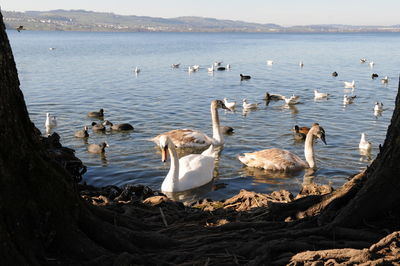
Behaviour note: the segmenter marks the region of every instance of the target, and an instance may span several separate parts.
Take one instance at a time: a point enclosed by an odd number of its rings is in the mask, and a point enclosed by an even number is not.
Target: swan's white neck
[[[174,191],[174,186],[175,188],[178,184],[179,180],[179,159],[174,145],[172,141],[168,141],[168,148],[169,154],[171,158],[171,162],[170,169],[168,173],[163,182],[161,189],[164,191]]]
[[[310,168],[316,168],[315,158],[314,153],[314,146],[313,148],[314,142],[314,136],[312,132],[312,130],[310,130],[307,135],[306,137],[304,151],[305,157],[308,164]]]
[[[212,127],[213,127],[213,139],[215,143],[212,144],[215,145],[220,145],[224,144],[224,140],[223,136],[221,132],[220,125],[219,117],[217,107],[218,109],[218,107],[211,105]]]

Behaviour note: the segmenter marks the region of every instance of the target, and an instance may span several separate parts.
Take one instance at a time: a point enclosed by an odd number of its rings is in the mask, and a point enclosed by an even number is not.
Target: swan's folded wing
[[[180,185],[184,187],[184,189],[198,187],[204,185],[208,183],[213,180],[214,162],[214,158],[209,156],[205,156],[200,154],[191,154],[181,158],[179,161],[179,179]]]
[[[159,144],[159,139],[161,135],[166,135],[172,140],[176,147],[203,147],[210,144],[210,138],[206,135],[203,133],[199,131],[188,129],[178,129],[176,130],[172,130],[161,134],[152,139],[151,140],[157,144]]]
[[[291,171],[296,170],[300,168],[304,168],[306,166],[305,162],[301,160],[298,156],[286,150],[278,149],[274,148],[272,149],[268,149],[251,153],[245,153],[244,156],[238,156],[239,160],[246,165],[251,167],[262,168],[267,170],[276,171]]]

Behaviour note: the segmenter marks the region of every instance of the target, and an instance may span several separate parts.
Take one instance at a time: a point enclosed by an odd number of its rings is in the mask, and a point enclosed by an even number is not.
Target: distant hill
[[[159,18],[155,17],[139,16],[126,16],[107,13],[79,10],[54,10],[50,11],[34,11],[18,12],[2,11],[5,24],[8,29],[14,29],[21,25],[30,30],[87,31],[116,32],[370,32],[375,31],[400,32],[400,25],[386,26],[363,26],[341,25],[316,25],[285,27],[275,24],[262,24],[231,20],[221,20],[212,18],[196,17]]]

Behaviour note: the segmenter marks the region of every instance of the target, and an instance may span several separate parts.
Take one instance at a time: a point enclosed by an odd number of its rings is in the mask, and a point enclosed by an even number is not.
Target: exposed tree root
[[[348,182],[343,188],[333,192],[327,187],[307,189],[313,195],[305,196],[306,192],[296,200],[289,192],[285,191],[263,194],[243,190],[237,195],[224,201],[216,202],[204,200],[187,207],[143,186],[129,186],[119,189],[117,193],[109,187],[102,189],[85,186],[80,186],[81,194],[90,204],[94,203],[103,207],[89,206],[89,213],[83,215],[80,228],[90,240],[112,252],[107,255],[107,259],[85,261],[90,264],[105,265],[153,264],[210,265],[280,265],[290,263],[294,265],[310,265],[314,263],[345,263],[349,265],[373,261],[393,262],[398,258],[397,249],[390,248],[400,242],[400,236],[397,232],[372,245],[386,235],[370,225],[360,228],[349,228],[334,226],[329,223],[321,224],[318,216],[320,209],[329,206],[327,202],[339,204],[350,191],[355,190],[364,175],[361,173]],[[297,215],[295,210],[299,211],[308,215]],[[97,218],[105,222],[95,224]],[[323,195],[321,191],[330,192]]]

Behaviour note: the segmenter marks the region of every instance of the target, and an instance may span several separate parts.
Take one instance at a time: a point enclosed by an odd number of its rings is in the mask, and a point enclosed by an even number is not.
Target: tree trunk
[[[399,79],[399,87],[396,99],[394,112],[387,133],[384,145],[379,147],[380,151],[376,158],[366,172],[366,182],[354,198],[338,214],[333,223],[341,225],[353,226],[361,223],[369,219],[374,219],[396,215],[398,218],[400,206],[399,204],[400,198],[400,92],[400,77]]]
[[[60,233],[71,230],[79,211],[80,201],[75,188],[66,172],[54,162],[49,161],[47,154],[40,142],[40,137],[29,117],[22,93],[19,88],[19,80],[13,56],[5,30],[1,14],[0,17],[0,148],[0,210],[1,216],[0,227],[2,246],[0,250],[2,265],[42,264],[36,258],[44,257],[43,250],[56,239],[60,237]]]

